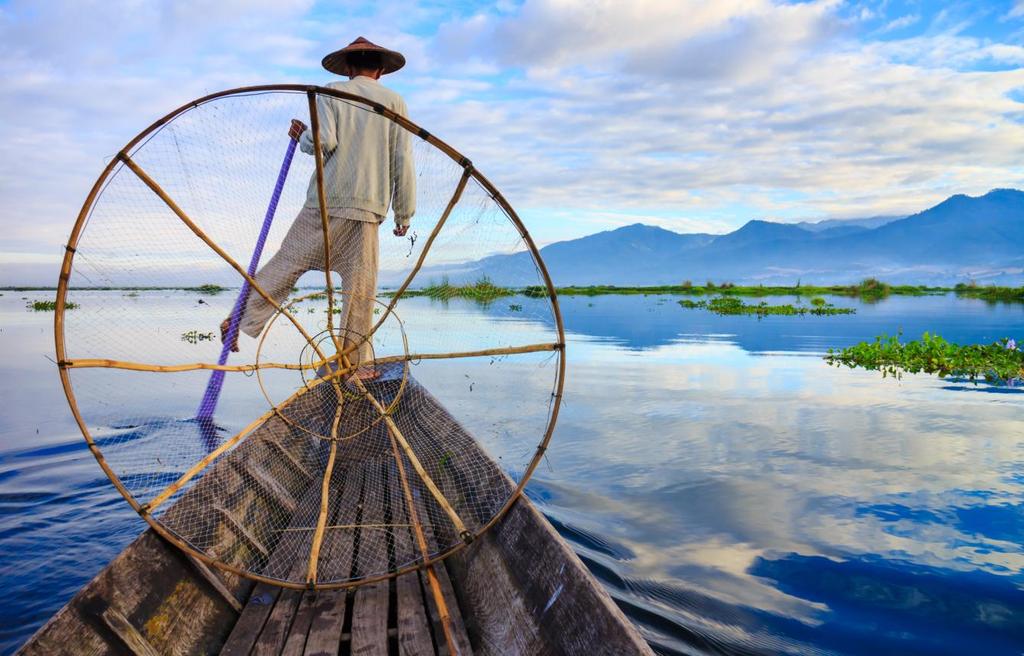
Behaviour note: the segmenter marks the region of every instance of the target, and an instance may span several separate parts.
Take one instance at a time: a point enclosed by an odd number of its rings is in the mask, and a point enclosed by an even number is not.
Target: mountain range
[[[980,283],[1024,284],[1024,191],[997,188],[982,196],[955,195],[924,211],[905,217],[876,217],[786,224],[754,219],[728,235],[684,234],[640,223],[572,240],[552,243],[540,250],[555,285],[656,285],[711,281],[744,284],[792,284],[798,280],[811,284],[844,284],[872,276],[894,283],[947,284],[974,279]],[[537,276],[526,252],[424,270],[425,280],[446,276],[454,283],[470,282],[487,275],[495,284],[514,286],[536,284]]]

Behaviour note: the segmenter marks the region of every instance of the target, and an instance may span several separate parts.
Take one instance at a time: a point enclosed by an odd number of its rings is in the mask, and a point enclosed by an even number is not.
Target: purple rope
[[[295,139],[290,139],[286,153],[247,271],[250,278],[255,275],[287,176],[297,143]],[[225,365],[230,353],[230,346],[238,336],[241,317],[251,290],[250,283],[246,279],[230,315],[229,325],[217,364]],[[212,373],[196,416],[200,422],[211,422],[219,398],[225,373],[221,370],[216,370]]]

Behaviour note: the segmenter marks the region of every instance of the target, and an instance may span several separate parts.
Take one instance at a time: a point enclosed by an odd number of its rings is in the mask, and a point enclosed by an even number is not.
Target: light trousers
[[[352,359],[353,363],[366,362],[372,359],[372,345],[367,336],[373,324],[373,311],[378,271],[379,237],[379,217],[366,210],[331,210],[328,226],[332,270],[340,275],[342,282],[340,290],[335,290],[335,303],[342,302],[340,320],[334,322],[338,334],[346,343],[364,342]],[[303,207],[286,235],[278,252],[256,273],[255,281],[279,305],[285,301],[299,278],[308,271],[323,271],[325,262],[322,221],[318,209]],[[257,292],[251,290],[241,322],[241,330],[251,337],[257,337],[277,309]]]

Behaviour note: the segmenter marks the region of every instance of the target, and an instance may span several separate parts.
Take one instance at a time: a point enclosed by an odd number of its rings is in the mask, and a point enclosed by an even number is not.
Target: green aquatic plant
[[[211,283],[207,283],[193,288],[185,288],[207,295],[216,295],[226,290],[227,288]]]
[[[44,301],[34,301],[26,305],[27,309],[36,312],[56,311],[56,302],[54,301],[46,300]],[[76,309],[80,307],[77,303],[71,302],[66,302],[64,306],[66,310]]]
[[[706,286],[695,286],[688,280],[679,285],[635,286],[597,285],[587,286],[564,286],[555,288],[558,294],[564,296],[636,295],[674,295],[691,296],[718,295],[758,297],[779,296],[810,297],[832,295],[858,297],[869,301],[882,299],[889,295],[900,295],[919,296],[952,292],[954,288],[905,285],[895,286],[870,278],[855,285],[808,286],[799,282],[794,286],[739,285],[726,282],[717,285],[710,281]],[[520,291],[528,297],[547,297],[547,289],[542,286],[529,286]]]
[[[973,282],[969,283],[959,283],[954,287],[954,291],[957,296],[971,298],[976,298],[984,300],[991,303],[1000,302],[1013,302],[1020,303],[1024,302],[1024,286],[1020,287],[994,286],[996,285],[980,286]]]
[[[521,312],[523,306],[520,304],[509,304],[509,310],[513,312]]]
[[[756,304],[745,304],[742,299],[730,296],[720,296],[707,301],[695,301],[688,299],[679,300],[678,304],[682,307],[688,309],[706,309],[719,315],[753,315],[759,318],[771,315],[800,315],[811,314],[821,316],[847,314],[854,314],[855,310],[851,308],[838,308],[826,303],[810,308],[795,306],[791,304],[771,305],[763,301]]]
[[[496,285],[486,275],[471,284],[459,285],[452,285],[446,276],[440,283],[433,283],[418,290],[408,290],[403,294],[408,297],[423,296],[437,300],[445,301],[455,298],[464,298],[487,304],[498,298],[519,294],[517,290]]]
[[[194,329],[183,333],[180,340],[192,344],[197,344],[204,341],[211,341],[215,339],[215,334],[212,332],[202,332]]]
[[[980,378],[990,382],[1013,384],[1024,376],[1024,354],[1013,339],[1004,339],[988,345],[960,345],[948,342],[940,336],[925,332],[920,340],[901,342],[898,336],[879,335],[873,342],[862,342],[853,346],[837,350],[830,349],[825,357],[826,362],[831,365],[881,371],[884,377],[892,376],[898,379],[905,373],[925,373],[938,375],[941,379],[948,376],[964,378],[977,382]]]

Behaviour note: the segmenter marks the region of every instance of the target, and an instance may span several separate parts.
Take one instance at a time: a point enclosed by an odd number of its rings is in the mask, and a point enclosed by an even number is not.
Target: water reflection
[[[559,429],[527,492],[661,653],[822,654],[1019,653],[1024,642],[1024,443],[1021,439],[1021,396],[1014,394],[965,394],[975,386],[922,376],[883,380],[877,373],[830,368],[818,356],[822,350],[901,330],[909,337],[934,330],[953,342],[985,342],[1024,333],[1024,309],[946,297],[898,298],[867,306],[850,299],[829,299],[857,305],[858,314],[845,317],[721,317],[678,307],[671,298],[634,296],[563,299],[570,367]],[[0,572],[10,601],[0,613],[2,651],[10,652],[141,529],[141,522],[116,495],[92,460],[68,415],[51,365],[48,320],[0,300],[0,355],[7,364],[0,388],[8,408],[0,419]],[[443,388],[446,403],[463,411],[492,452],[514,462],[513,443],[500,440],[501,431],[517,430],[485,403],[496,394],[506,396],[528,426],[542,422],[551,379],[520,375],[514,363],[479,361],[453,368],[426,361],[413,373]],[[525,342],[551,329],[523,298],[521,310],[499,301],[488,307],[411,298],[402,315],[419,326],[413,348],[430,349],[432,331],[480,316]],[[127,386],[109,408],[109,429],[97,437],[121,445],[172,430],[195,430],[195,453],[206,452],[197,427],[178,421],[194,412],[195,400],[164,407],[154,387]],[[257,405],[227,388],[222,423],[230,428],[255,416]],[[136,418],[118,423],[118,404],[129,404]]]

